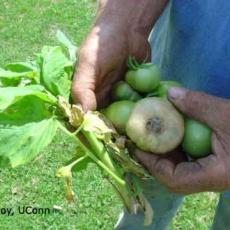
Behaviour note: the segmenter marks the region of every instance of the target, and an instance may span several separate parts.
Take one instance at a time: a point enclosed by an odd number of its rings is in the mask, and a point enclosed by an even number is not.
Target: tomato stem
[[[125,186],[126,182],[117,175],[115,170],[113,171],[104,163],[95,156],[80,140],[77,136],[73,135],[73,133],[69,132],[66,128],[61,125],[60,126],[60,127],[66,134],[74,139],[86,154],[96,163],[108,173],[113,179],[117,181],[117,183],[121,186]]]

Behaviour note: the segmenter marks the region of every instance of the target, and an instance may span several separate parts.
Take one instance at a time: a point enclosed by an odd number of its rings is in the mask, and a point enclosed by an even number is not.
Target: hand
[[[72,87],[72,92],[74,103],[80,103],[85,111],[89,110],[93,110],[106,104],[110,101],[109,93],[114,83],[124,77],[124,71],[125,73],[127,59],[129,55],[134,55],[137,59],[142,60],[148,55],[150,54],[150,48],[147,39],[149,37],[140,34],[130,33],[120,30],[111,28],[105,25],[94,28],[87,38],[80,51],[79,59],[74,76],[74,79]]]
[[[168,0],[115,0],[99,0],[97,16],[94,26],[91,32],[88,36],[80,51],[79,57],[72,86],[72,94],[74,102],[82,105],[84,110],[93,110],[105,104],[109,101],[109,92],[113,84],[118,80],[123,78],[127,59],[129,55],[135,56],[138,61],[142,61],[146,58],[150,57],[150,47],[148,41],[148,37],[152,29],[154,24],[164,9],[167,4]]]
[[[208,125],[213,130],[212,139],[212,151],[213,153],[206,157],[191,162],[181,161],[174,162],[177,156],[173,154],[162,156],[142,152],[138,150],[135,151],[135,155],[138,159],[154,177],[166,186],[170,191],[184,194],[188,194],[206,191],[225,191],[230,189],[230,100],[220,98],[207,95],[207,94],[195,92],[179,88],[174,87],[169,90],[168,96],[172,103],[180,110],[189,117],[193,118]]]

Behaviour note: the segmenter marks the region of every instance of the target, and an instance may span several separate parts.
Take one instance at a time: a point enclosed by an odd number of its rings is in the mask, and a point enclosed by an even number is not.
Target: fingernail
[[[184,98],[186,94],[186,90],[180,87],[171,87],[168,91],[168,97],[171,99],[177,99]]]

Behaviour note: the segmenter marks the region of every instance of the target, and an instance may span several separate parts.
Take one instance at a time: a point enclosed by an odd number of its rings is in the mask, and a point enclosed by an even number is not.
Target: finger
[[[167,181],[172,185],[171,188],[176,192],[181,193],[188,194],[207,191],[222,191],[227,188],[224,179],[226,177],[226,173],[225,168],[221,162],[218,156],[212,154],[207,157],[203,158],[193,162],[189,162],[181,163],[176,166],[171,178],[171,181]]]
[[[96,97],[95,92],[94,94],[95,88],[95,73],[96,75],[94,68],[86,63],[81,63],[78,67],[77,71],[75,72],[73,81],[72,86],[72,95],[74,103],[80,103],[85,111],[90,110],[95,110],[97,106]]]
[[[199,192],[210,191],[221,191],[225,188],[218,182],[214,179],[224,177],[224,173],[223,168],[218,162],[216,155],[211,154],[210,156],[198,160],[193,162],[183,162],[176,165],[168,159],[160,159],[154,163],[151,167],[151,172],[154,177],[162,183],[166,185],[169,189],[174,192],[184,194],[190,194]]]
[[[155,154],[144,152],[140,150],[136,149],[133,148],[132,151],[133,154],[140,163],[151,173],[151,168],[153,164],[159,160],[159,156]]]
[[[171,180],[170,181],[169,177],[171,178],[171,175],[175,168],[175,163],[169,159],[168,158],[164,158],[158,155],[150,153],[143,152],[138,150],[134,154],[139,162],[148,170],[150,174],[167,187],[171,187]]]
[[[169,187],[173,186],[171,185],[172,175],[175,169],[176,164],[169,159],[168,158],[164,158],[158,155],[150,153],[148,153],[137,150],[134,154],[138,160],[150,173],[153,176],[168,187]]]
[[[168,166],[169,163],[171,167],[182,162],[188,161],[187,160],[187,158],[185,154],[178,148],[166,154],[162,155],[158,155],[151,153],[147,153],[137,149],[133,149],[132,152],[139,162],[151,173],[154,166],[158,161],[165,160],[166,164],[163,166]]]
[[[220,98],[208,95],[204,93],[197,92],[184,89],[184,88],[177,87],[173,87],[169,89],[168,94],[169,99],[173,102],[174,105],[186,115],[206,124],[213,129],[223,124],[223,120],[220,118],[224,118],[227,112],[229,115],[229,111],[230,107],[227,108],[226,105],[228,105],[227,100],[225,99]]]
[[[120,74],[121,75],[117,74],[120,72],[116,71],[111,71],[110,73],[106,73],[106,77],[103,78],[103,82],[97,86],[96,92],[97,104],[98,108],[103,108],[107,106],[111,101],[112,100],[111,95],[111,91],[114,84],[116,82],[120,80],[122,75]]]

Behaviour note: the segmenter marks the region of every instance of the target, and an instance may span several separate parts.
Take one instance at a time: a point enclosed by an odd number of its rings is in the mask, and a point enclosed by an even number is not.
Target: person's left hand
[[[201,158],[191,162],[185,161],[175,161],[176,155],[173,154],[165,156],[161,156],[136,150],[134,154],[147,170],[159,181],[167,187],[170,191],[183,194],[188,194],[206,191],[225,191],[230,189],[230,100],[220,98],[197,92],[186,90],[187,89],[172,87],[167,94],[171,102],[185,115],[208,125],[213,130],[212,139],[212,154],[204,158]]]

